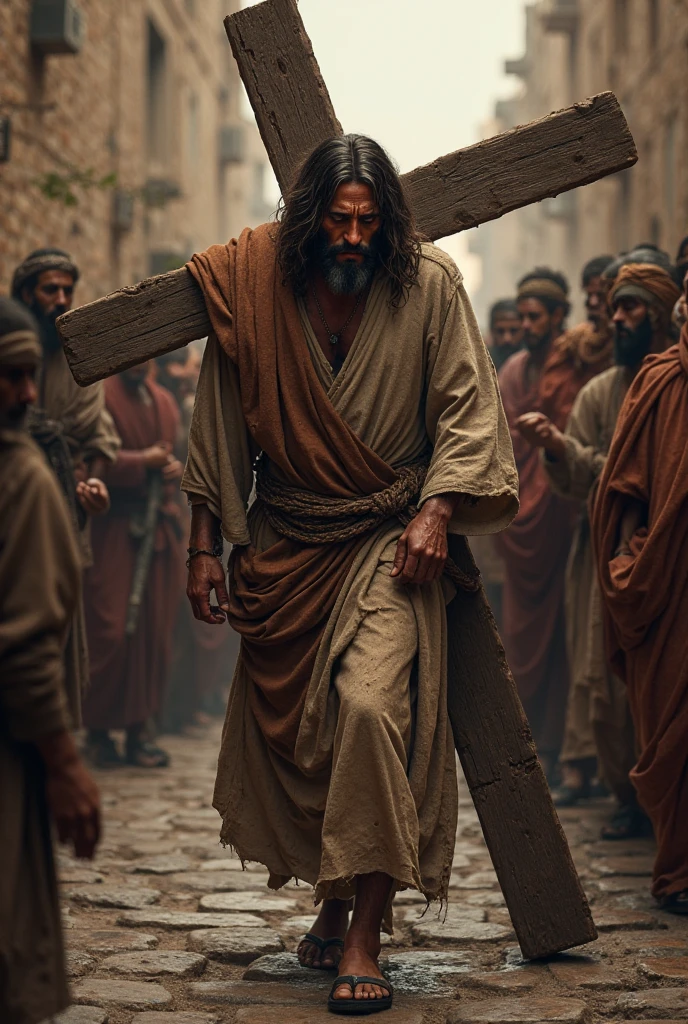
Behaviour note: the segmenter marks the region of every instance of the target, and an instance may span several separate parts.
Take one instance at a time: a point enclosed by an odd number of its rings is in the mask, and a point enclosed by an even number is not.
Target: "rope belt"
[[[349,498],[329,497],[298,489],[282,482],[269,472],[265,457],[259,459],[256,469],[256,494],[263,505],[268,523],[278,533],[295,541],[308,544],[326,544],[344,542],[372,531],[389,519],[395,517],[406,527],[418,513],[417,505],[427,472],[428,466],[426,461],[399,468],[397,479],[389,488],[363,497]],[[471,592],[479,591],[481,579],[478,571],[470,575],[462,571],[451,559],[447,559],[443,573],[459,588]]]

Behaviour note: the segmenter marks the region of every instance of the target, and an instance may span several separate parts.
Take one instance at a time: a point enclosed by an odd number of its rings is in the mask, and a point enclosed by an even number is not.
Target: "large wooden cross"
[[[485,596],[460,592],[448,609],[449,712],[457,750],[524,956],[534,959],[595,939],[595,928],[543,775],[524,713]],[[403,176],[419,229],[433,240],[470,228],[517,209],[631,166],[638,159],[632,137],[614,94],[604,93],[552,115],[450,155]],[[321,141],[342,133],[294,0],[268,0],[226,18],[225,27],[278,182],[284,191],[302,159]],[[83,386],[207,335],[210,325],[201,292],[184,269],[146,280],[63,315],[57,322],[74,378]],[[451,538],[451,556],[466,570],[473,562],[465,538]]]

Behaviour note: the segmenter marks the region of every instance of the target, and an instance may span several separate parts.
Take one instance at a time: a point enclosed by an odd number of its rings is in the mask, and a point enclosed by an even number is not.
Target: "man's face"
[[[618,365],[634,368],[639,365],[652,348],[653,332],[648,305],[636,297],[626,296],[614,301],[612,321],[615,329],[615,360]]]
[[[24,366],[0,366],[0,428],[7,429],[17,429],[21,427],[29,405],[35,402],[37,398],[37,390],[35,381],[36,373],[36,368],[32,363]]]
[[[49,270],[41,273],[33,290],[24,287],[21,298],[38,320],[41,331],[41,340],[46,351],[53,352],[62,346],[55,324],[56,318],[71,309],[74,289],[74,280],[71,274],[56,270]]]
[[[518,311],[523,333],[523,342],[529,351],[535,352],[549,344],[553,337],[555,331],[561,322],[561,311],[557,310],[551,315],[543,303],[538,299],[530,297],[519,299],[518,304]]]
[[[346,183],[339,186],[323,217],[317,249],[317,259],[329,288],[337,294],[358,294],[371,282],[379,261],[379,234],[382,222],[379,209],[369,185],[354,183]]]
[[[121,376],[126,387],[135,391],[140,386],[147,376],[149,371],[150,361],[134,366],[122,371]]]
[[[491,339],[494,346],[500,349],[509,349],[515,351],[520,346],[523,335],[523,330],[520,317],[515,313],[509,314],[501,314],[496,317],[491,328]]]
[[[585,299],[585,305],[588,319],[598,331],[608,323],[607,304],[607,285],[602,277],[598,275],[590,279],[584,287]]]

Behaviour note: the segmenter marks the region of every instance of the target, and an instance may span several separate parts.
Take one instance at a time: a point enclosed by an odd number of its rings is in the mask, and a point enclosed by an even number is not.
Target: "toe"
[[[337,988],[334,994],[334,999],[351,999],[353,994],[350,985],[344,984]]]

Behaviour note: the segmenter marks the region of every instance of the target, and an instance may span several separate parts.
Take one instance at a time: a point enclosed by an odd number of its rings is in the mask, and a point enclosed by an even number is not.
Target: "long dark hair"
[[[279,262],[285,278],[299,296],[305,294],[308,267],[326,210],[340,185],[351,182],[369,185],[380,210],[381,218],[379,249],[381,263],[390,285],[392,306],[396,308],[407,299],[410,288],[417,282],[420,259],[420,242],[402,183],[392,161],[380,145],[366,136],[353,134],[329,139],[318,146],[302,165],[293,184],[280,201],[278,209],[279,230],[277,241]]]

